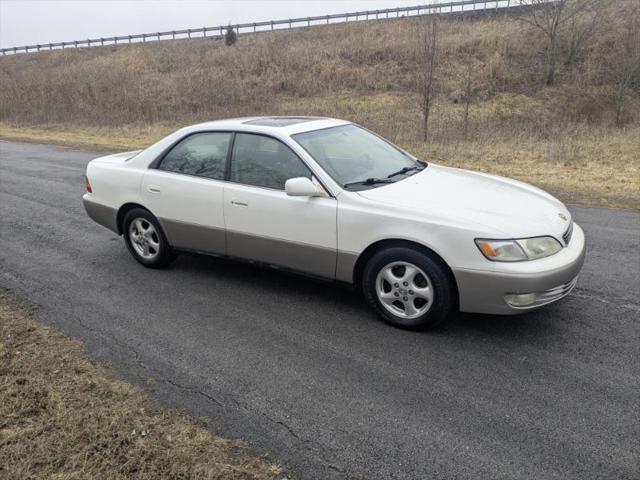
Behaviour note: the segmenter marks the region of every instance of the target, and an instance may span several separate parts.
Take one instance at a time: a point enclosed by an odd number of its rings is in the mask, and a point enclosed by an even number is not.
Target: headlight
[[[529,259],[532,260],[547,257],[553,255],[562,249],[562,245],[553,237],[538,237],[521,240],[517,242],[523,249]]]
[[[511,262],[527,260],[532,260],[550,256],[560,251],[563,247],[555,238],[546,236],[516,240],[498,240],[476,239],[476,244],[486,258],[493,261]]]

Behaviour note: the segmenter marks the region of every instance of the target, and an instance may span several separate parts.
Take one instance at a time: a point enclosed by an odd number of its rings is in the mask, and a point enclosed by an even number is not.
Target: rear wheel
[[[455,287],[446,268],[438,258],[418,250],[404,247],[392,247],[378,252],[370,259],[364,270],[362,290],[368,302],[387,323],[404,328],[427,328],[434,327],[445,321],[455,308]]]
[[[152,268],[161,268],[167,266],[175,259],[175,255],[167,241],[160,225],[156,218],[149,211],[139,208],[135,208],[127,213],[124,219],[123,226],[123,234],[127,248],[135,259],[145,266]]]

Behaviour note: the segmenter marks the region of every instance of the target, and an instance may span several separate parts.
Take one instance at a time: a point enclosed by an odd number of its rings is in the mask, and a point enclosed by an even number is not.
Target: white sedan
[[[565,297],[575,285],[585,257],[585,236],[563,203],[538,188],[514,180],[423,162],[368,130],[347,121],[312,117],[260,117],[209,122],[181,129],[144,150],[101,157],[88,163],[84,205],[90,218],[122,236],[134,259],[152,269],[168,265],[180,250],[236,258],[355,285],[384,320],[398,326],[412,328],[437,326],[455,311],[497,314],[512,314],[530,310]]]

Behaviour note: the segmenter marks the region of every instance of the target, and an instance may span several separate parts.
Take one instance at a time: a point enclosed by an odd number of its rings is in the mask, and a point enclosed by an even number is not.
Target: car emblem
[[[566,216],[562,213],[558,213],[558,215],[562,220],[566,221],[568,220]]]

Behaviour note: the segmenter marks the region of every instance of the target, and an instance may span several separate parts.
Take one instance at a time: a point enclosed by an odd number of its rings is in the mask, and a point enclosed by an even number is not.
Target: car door
[[[302,176],[312,178],[311,172],[301,159],[284,143],[274,138],[258,134],[236,133],[228,178],[224,193],[224,212],[227,231],[227,251],[229,255],[263,262],[328,278],[335,278],[336,252],[337,245],[336,224],[337,200],[331,197],[291,197],[284,192],[284,185],[287,179]]]
[[[223,207],[225,170],[233,133],[229,132],[199,132],[188,136],[180,141],[167,152],[156,166],[145,173],[141,187],[141,191],[145,204],[159,220],[170,244],[177,248],[220,254],[226,254],[226,243]]]

